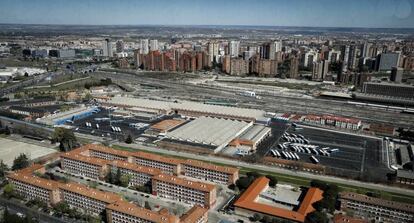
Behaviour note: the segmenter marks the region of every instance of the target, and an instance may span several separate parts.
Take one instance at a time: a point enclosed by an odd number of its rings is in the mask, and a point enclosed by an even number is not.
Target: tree
[[[130,144],[133,142],[131,134],[130,136],[129,134],[125,141],[125,143]]]
[[[3,160],[0,160],[0,178],[4,178],[5,177],[6,171],[10,170],[9,169],[7,165],[5,164],[4,164]]]
[[[3,191],[3,195],[8,198],[14,197],[15,194],[14,185],[10,183],[8,184],[5,186],[4,185]]]
[[[23,169],[29,166],[30,164],[28,157],[25,155],[27,154],[21,153],[19,156],[14,159],[13,163],[12,170],[16,170]]]
[[[145,206],[144,204],[145,209],[152,210],[150,205],[148,201],[145,201]]]
[[[74,148],[77,144],[77,140],[72,130],[64,128],[55,128],[55,130],[53,134],[52,135],[52,143],[60,142],[59,148],[64,152],[69,151]]]
[[[11,133],[11,131],[7,125],[5,128],[4,134],[5,132],[6,135],[10,135]]]
[[[272,175],[266,175],[266,177],[270,180],[269,182],[269,186],[271,187],[275,187],[277,185],[278,181],[276,177]]]
[[[131,178],[130,175],[126,174],[125,174],[121,176],[119,180],[119,185],[123,187],[128,187],[130,179]]]
[[[114,184],[114,177],[112,171],[108,171],[108,172],[105,178],[105,181],[109,183]]]
[[[313,212],[309,214],[308,214],[307,218],[309,222],[316,223],[327,223],[329,221],[327,215],[325,213],[317,211],[315,211]]]
[[[114,184],[119,185],[120,185],[121,175],[122,177],[121,171],[118,167],[117,172],[114,180]]]
[[[244,190],[252,183],[253,179],[252,177],[241,177],[243,178],[239,178],[236,182],[237,187],[241,190]]]
[[[260,221],[262,218],[260,214],[256,213],[251,217],[251,219],[253,222]]]

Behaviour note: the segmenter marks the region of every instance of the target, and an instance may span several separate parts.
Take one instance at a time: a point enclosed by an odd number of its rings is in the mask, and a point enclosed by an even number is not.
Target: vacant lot
[[[13,162],[13,161],[19,154],[23,153],[27,155],[31,160],[36,159],[43,156],[48,155],[57,151],[53,149],[35,145],[30,144],[11,140],[9,139],[4,138],[0,138],[0,159],[6,164],[10,167],[12,166]]]

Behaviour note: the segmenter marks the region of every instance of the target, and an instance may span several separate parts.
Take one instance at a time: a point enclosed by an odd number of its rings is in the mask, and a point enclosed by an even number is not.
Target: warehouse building
[[[186,120],[178,119],[168,119],[159,122],[151,126],[146,132],[146,133],[153,134],[164,134],[176,128],[186,122],[184,121]]]
[[[82,106],[66,111],[48,115],[38,119],[35,121],[38,123],[51,126],[56,125],[61,125],[67,123],[68,121],[72,121],[84,118],[90,116],[94,113],[98,112],[99,110],[100,109],[94,106],[90,107],[86,107]]]
[[[162,114],[178,114],[191,117],[210,116],[217,117],[240,120],[249,121],[254,121],[260,119],[264,117],[265,112],[261,110],[250,109],[231,107],[216,105],[212,105],[187,101],[182,101],[174,102],[153,100],[136,98],[128,97],[122,97],[118,96],[112,98],[108,100],[102,100],[102,105],[109,107],[114,106],[121,108],[134,108],[137,110],[149,111],[156,112]]]
[[[265,140],[269,137],[271,136],[271,128],[267,127],[263,125],[255,124],[248,129],[239,136],[231,141],[229,144],[229,146],[237,149],[238,152],[242,151],[243,154],[249,154],[254,153],[259,145]]]
[[[206,163],[201,161],[193,160],[186,160],[181,163],[182,167],[181,168],[184,175],[190,177],[216,183],[228,185],[235,184],[239,177],[238,174],[239,170],[236,168],[220,166],[215,165]]]
[[[130,176],[129,185],[127,186],[140,186],[145,185],[151,183],[151,179],[155,176],[161,174],[161,171],[158,169],[142,166],[135,164],[122,161],[113,161],[108,165],[110,165],[110,169],[114,175],[115,174],[116,174],[119,168],[121,174]]]
[[[143,166],[151,167],[154,168],[159,169],[165,174],[175,175],[179,175],[181,170],[180,169],[180,164],[181,160],[173,158],[166,157],[154,154],[139,151],[133,154],[134,159],[136,164]]]
[[[170,148],[176,148],[180,150],[187,150],[205,153],[218,153],[234,139],[239,136],[250,127],[253,125],[253,122],[248,122],[228,119],[208,117],[202,116],[166,134],[166,139],[159,142],[159,146]]]
[[[164,174],[161,174],[152,178],[152,194],[164,198],[186,203],[192,205],[199,205],[206,208],[210,208],[215,204],[216,200],[216,186],[211,184],[196,182],[191,181],[173,176]]]
[[[414,205],[412,204],[390,201],[350,192],[341,192],[339,198],[341,205],[341,210],[349,210],[353,212],[355,217],[359,217],[370,220],[375,220],[375,222],[405,223],[410,223],[414,221]]]
[[[298,204],[289,204],[296,206],[294,209],[288,209],[273,205],[267,201],[268,202],[263,201],[264,197],[261,195],[268,190],[269,186],[269,179],[265,177],[260,177],[255,180],[243,193],[236,201],[234,204],[236,214],[248,217],[252,216],[256,213],[268,216],[282,219],[286,219],[295,222],[305,222],[306,216],[315,210],[312,205],[314,203],[322,199],[323,191],[317,188],[309,188],[306,193]]]
[[[167,210],[164,209],[158,212],[155,212],[135,205],[124,201],[118,201],[107,206],[107,215],[108,223],[124,223],[128,222],[135,223],[143,222],[147,223],[177,223],[181,222],[179,218],[173,215],[169,214]]]

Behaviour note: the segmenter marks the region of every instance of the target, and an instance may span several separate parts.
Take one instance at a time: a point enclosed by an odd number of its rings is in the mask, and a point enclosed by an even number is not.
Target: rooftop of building
[[[181,178],[174,176],[164,174],[160,174],[160,175],[155,176],[154,175],[153,180],[165,182],[193,189],[205,192],[212,192],[214,189],[215,191],[216,186],[212,184],[195,181],[192,181]]]
[[[281,208],[266,204],[259,203],[256,201],[261,192],[265,190],[268,185],[270,180],[265,177],[259,177],[248,187],[234,204],[234,206],[252,211],[283,218],[295,221],[304,222],[307,214],[315,210],[312,205],[313,203],[322,199],[323,191],[317,188],[309,188],[304,198],[300,203],[298,210],[294,211]]]
[[[18,106],[11,106],[10,105],[9,110],[14,110],[26,112],[35,113],[42,113],[46,112],[45,110],[34,107],[30,107]]]
[[[210,170],[212,170],[229,174],[234,174],[238,172],[239,171],[238,168],[231,167],[225,166],[221,166],[208,163],[196,160],[192,160],[189,159],[182,161],[182,165],[183,164],[191,166],[198,167]]]
[[[166,137],[173,140],[184,141],[214,146],[216,147],[221,146],[230,142],[239,135],[252,124],[247,122],[228,119],[219,118],[207,117],[202,116],[166,134]]]
[[[261,125],[255,124],[238,137],[240,139],[249,140],[255,142],[256,142],[271,131],[271,128]]]
[[[135,205],[125,201],[118,201],[116,202],[108,205],[107,208],[111,210],[117,211],[123,213],[139,218],[158,223],[173,223],[177,222],[177,217],[166,212],[155,212]]]
[[[182,161],[179,159],[167,157],[155,154],[144,152],[138,151],[133,154],[134,157],[141,158],[149,160],[151,160],[159,162],[173,165],[177,165],[181,163]]]
[[[151,130],[152,129],[162,132],[167,131],[176,127],[184,123],[185,121],[186,120],[176,119],[168,119],[159,122],[151,126]]]
[[[204,208],[200,206],[196,205],[197,206],[193,206],[188,212],[187,211],[184,215],[180,217],[180,222],[183,223],[192,223],[197,222],[198,218],[199,219],[208,212],[208,209]]]
[[[127,158],[131,156],[134,153],[127,151],[115,149],[98,144],[88,144],[83,146],[80,148],[87,150],[99,151],[100,152],[105,153],[122,157]]]
[[[161,174],[161,171],[159,169],[143,166],[128,162],[115,160],[116,161],[112,161],[109,165],[110,165],[121,168],[131,170],[137,172],[145,173],[151,175],[156,175]]]
[[[404,170],[399,169],[398,171],[397,169],[397,177],[409,179],[413,179],[414,181],[414,171]]]
[[[221,115],[227,115],[231,116],[251,119],[255,119],[260,118],[264,116],[265,112],[261,110],[240,108],[223,106],[216,105],[212,105],[200,103],[187,101],[178,101],[177,103],[168,101],[163,101],[146,99],[127,97],[116,96],[110,99],[107,103],[123,105],[134,107],[139,107],[160,110],[170,111],[177,110],[190,111],[194,111],[204,113],[214,114]]]
[[[414,213],[414,204],[403,203],[399,202],[391,201],[378,198],[370,197],[366,195],[359,194],[351,192],[341,192],[340,194],[340,198],[342,199],[351,200],[355,201],[362,202],[373,205],[383,207],[400,210],[405,211],[410,213]]]
[[[50,190],[57,190],[59,186],[61,184],[55,181],[49,180],[42,178],[34,176],[25,172],[15,172],[13,173],[12,173],[7,176],[9,179],[13,179],[28,184],[45,189]]]
[[[335,216],[334,214],[333,222],[336,223],[367,223],[370,221],[362,219],[354,217],[344,215],[340,214],[336,214]]]
[[[98,158],[91,157],[85,156],[80,153],[84,151],[83,147],[78,149],[72,150],[72,151],[61,154],[61,157],[65,158],[79,161],[98,166],[103,166],[107,165],[111,161]]]
[[[113,203],[118,201],[122,201],[122,198],[118,195],[114,193],[110,192],[102,191],[95,189],[89,187],[79,183],[75,183],[69,182],[71,183],[61,184],[60,183],[59,188],[63,190],[69,191],[86,197],[95,199],[108,204]]]

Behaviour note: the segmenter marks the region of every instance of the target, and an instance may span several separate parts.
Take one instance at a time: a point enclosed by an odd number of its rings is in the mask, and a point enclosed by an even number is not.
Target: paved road
[[[28,215],[29,215],[38,219],[40,223],[61,223],[74,222],[72,221],[66,221],[56,217],[48,215],[48,214],[31,209],[27,207],[23,204],[13,199],[11,200],[0,197],[0,205],[5,207],[7,206],[11,212],[17,213],[18,212]]]
[[[367,188],[375,190],[381,190],[394,193],[398,193],[407,195],[414,196],[414,190],[396,187],[389,186],[387,185],[370,183],[347,179],[340,178],[331,176],[310,174],[312,173],[294,171],[275,167],[249,163],[219,157],[211,156],[202,156],[195,154],[188,153],[162,149],[156,147],[134,144],[118,143],[114,143],[117,145],[129,147],[143,150],[161,153],[168,155],[172,155],[186,157],[186,158],[203,160],[207,162],[215,162],[235,166],[247,168],[251,168],[263,171],[268,171],[276,173],[313,179],[323,180],[324,181],[338,183],[351,186],[355,186]]]

